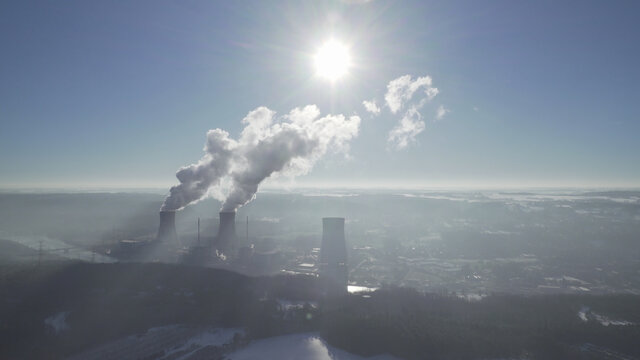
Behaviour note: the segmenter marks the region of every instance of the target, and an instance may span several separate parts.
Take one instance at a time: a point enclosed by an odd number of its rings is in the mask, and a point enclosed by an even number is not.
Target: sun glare
[[[334,40],[330,40],[320,47],[315,56],[315,60],[316,74],[321,77],[331,81],[334,81],[342,77],[347,73],[350,66],[350,58],[348,48],[343,44]]]

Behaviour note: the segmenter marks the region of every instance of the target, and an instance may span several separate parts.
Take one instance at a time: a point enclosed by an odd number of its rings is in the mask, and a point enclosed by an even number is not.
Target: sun
[[[322,45],[318,50],[315,56],[315,67],[317,75],[332,82],[337,80],[347,74],[351,63],[348,47],[343,44],[335,40],[329,40]]]

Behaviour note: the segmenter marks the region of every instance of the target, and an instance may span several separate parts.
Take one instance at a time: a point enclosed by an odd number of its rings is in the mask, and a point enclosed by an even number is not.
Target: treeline
[[[316,296],[314,280],[291,276],[252,278],[224,270],[164,264],[97,264],[58,262],[38,267],[28,266],[10,271],[0,271],[3,275],[0,284],[0,358],[62,358],[99,344],[125,336],[142,332],[151,327],[173,324],[190,324],[196,326],[244,327],[252,338],[278,335],[282,333],[317,329],[317,317],[305,315],[318,310],[309,308],[290,315],[284,320],[284,313],[275,298],[312,299]],[[45,326],[45,320],[61,312],[68,312],[65,323],[69,328],[56,334],[52,326]]]
[[[244,327],[250,340],[296,332],[319,331],[331,345],[366,356],[388,353],[407,359],[464,359],[517,358],[544,359],[590,359],[592,353],[579,349],[586,343],[639,357],[640,321],[640,297],[629,295],[594,296],[581,295],[525,296],[494,294],[480,301],[470,302],[451,294],[423,294],[409,288],[386,287],[366,295],[346,295],[331,299],[322,299],[317,278],[306,276],[280,276],[253,278],[223,270],[167,264],[93,264],[69,262],[56,262],[37,267],[26,266],[0,270],[0,358],[63,358],[103,343],[147,330],[152,327],[176,324],[199,326]],[[578,311],[588,306],[594,313],[635,323],[627,326],[604,326],[595,320],[585,322],[578,317]],[[56,333],[51,326],[45,326],[45,319],[67,311],[66,321],[67,329]],[[287,307],[287,302],[297,302],[300,306]]]
[[[640,337],[640,326],[604,326],[594,321],[584,322],[577,315],[583,306],[593,306],[603,313],[621,315],[618,309],[626,309],[625,318],[638,324],[640,317],[640,298],[636,296],[588,296],[566,295],[542,296],[493,295],[476,302],[470,302],[452,295],[423,294],[408,288],[388,288],[374,292],[368,297],[351,297],[333,303],[332,310],[325,312],[322,330],[323,337],[331,344],[349,351],[369,356],[381,353],[388,353],[407,359],[480,359],[485,358],[590,359],[591,354],[580,349],[581,344],[590,343],[616,350],[634,356],[640,356],[637,342]]]

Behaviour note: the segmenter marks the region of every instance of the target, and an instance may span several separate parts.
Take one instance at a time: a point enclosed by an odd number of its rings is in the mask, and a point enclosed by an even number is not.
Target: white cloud
[[[422,117],[417,108],[411,107],[404,115],[396,127],[393,128],[389,133],[388,138],[388,142],[391,147],[397,150],[403,149],[411,143],[415,141],[415,137],[425,130],[425,123],[421,119]]]
[[[441,105],[437,108],[436,113],[436,118],[439,120],[443,119],[446,114],[450,112],[450,110],[445,108],[443,105]]]
[[[428,100],[432,100],[439,92],[439,91],[437,88],[431,87],[426,90],[426,93]]]
[[[419,77],[414,80],[413,81],[410,75],[403,75],[389,82],[385,96],[386,105],[387,105],[392,113],[396,113],[403,108],[406,103],[411,100],[415,93],[422,88],[424,88],[424,93],[427,97],[428,101],[432,99],[438,94],[438,89],[431,87],[432,80],[430,76]]]
[[[372,101],[368,101],[366,100],[362,102],[362,103],[366,110],[367,111],[375,115],[379,114],[381,110],[380,107],[378,107],[375,101],[375,99],[370,100]]]
[[[415,141],[417,135],[424,131],[425,126],[420,109],[437,96],[440,92],[436,87],[432,87],[432,78],[428,76],[417,77],[414,81],[410,75],[403,75],[389,82],[387,86],[387,91],[385,95],[385,102],[391,113],[396,114],[406,107],[408,109],[395,127],[388,133],[388,142],[391,148],[398,150],[405,148],[411,143]],[[449,111],[443,108],[444,114]],[[441,113],[439,108],[437,114]]]

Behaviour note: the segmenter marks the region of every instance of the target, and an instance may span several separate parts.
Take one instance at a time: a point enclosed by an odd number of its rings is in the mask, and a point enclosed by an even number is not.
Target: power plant
[[[322,217],[322,237],[312,236],[296,239],[296,243],[282,248],[273,236],[277,228],[272,220],[257,220],[256,227],[261,236],[249,237],[249,220],[247,216],[246,226],[240,222],[239,227],[244,236],[239,237],[237,233],[236,211],[219,211],[218,217],[206,222],[204,233],[201,233],[200,218],[194,221],[193,235],[187,235],[181,240],[176,233],[176,210],[160,210],[159,215],[159,225],[156,235],[120,240],[117,247],[105,248],[105,254],[113,256],[122,261],[157,261],[180,262],[200,266],[220,266],[250,274],[265,275],[285,272],[318,276],[322,292],[329,296],[345,294],[347,290],[348,279],[347,252],[345,237],[345,217]]]
[[[319,262],[319,275],[327,293],[343,293],[347,291],[348,274],[347,267],[347,255],[344,229],[345,219],[338,217],[326,217],[322,219],[323,221],[323,230],[322,239]]]

